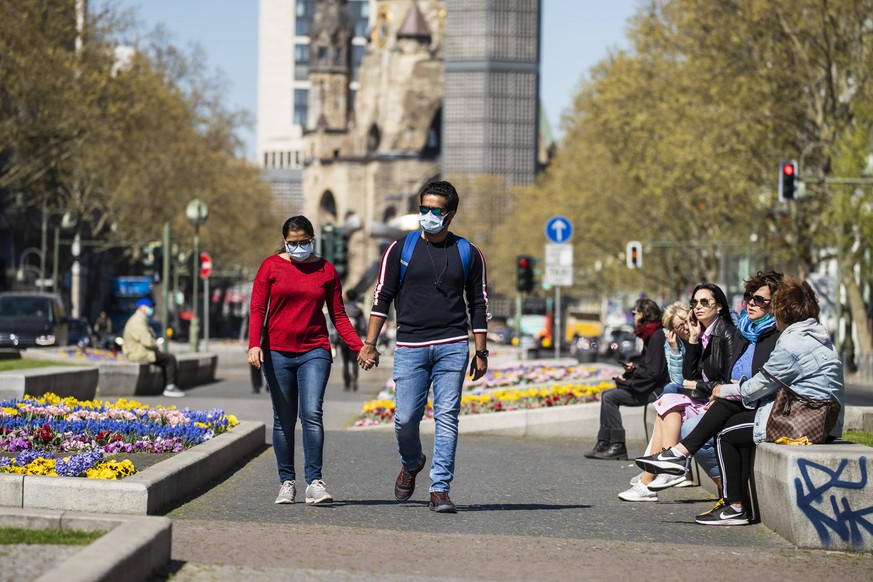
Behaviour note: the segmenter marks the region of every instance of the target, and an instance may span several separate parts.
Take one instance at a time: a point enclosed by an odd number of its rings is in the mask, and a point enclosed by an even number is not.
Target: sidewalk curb
[[[265,444],[265,425],[260,422],[244,421],[229,431],[122,480],[112,481],[71,477],[30,476],[13,474],[0,476],[0,504],[9,507],[70,511],[103,512],[113,514],[153,514],[170,503],[191,493],[201,486],[226,473],[236,464],[254,453]]]
[[[169,562],[171,555],[172,521],[167,517],[106,515],[47,510],[0,508],[0,526],[27,529],[47,529],[89,531],[108,530],[106,534],[35,579],[40,582],[53,582],[59,580],[74,582],[121,580],[146,580],[155,571]]]

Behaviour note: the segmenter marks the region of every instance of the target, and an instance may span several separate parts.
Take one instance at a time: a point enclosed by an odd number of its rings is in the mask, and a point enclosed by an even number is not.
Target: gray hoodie
[[[832,398],[840,404],[841,408],[836,424],[830,434],[835,437],[842,436],[845,403],[843,366],[825,328],[815,319],[810,319],[790,325],[782,333],[763,369],[786,384],[799,394],[814,399]],[[740,397],[747,408],[756,409],[753,437],[756,444],[766,440],[766,425],[779,383],[767,377],[762,371],[751,378],[743,378],[739,384],[725,384],[720,390],[720,398]]]

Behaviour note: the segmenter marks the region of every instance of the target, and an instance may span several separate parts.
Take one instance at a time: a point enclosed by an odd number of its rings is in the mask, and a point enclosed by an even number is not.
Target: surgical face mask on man
[[[285,243],[285,249],[286,251],[292,259],[298,262],[304,261],[312,254],[313,246],[311,242],[304,244],[293,244]]]
[[[146,311],[145,312],[147,317],[149,318],[153,317],[154,313],[154,308],[152,307],[146,307]]]
[[[427,234],[436,234],[443,230],[445,215],[441,216],[436,216],[431,212],[427,212],[427,213],[419,215],[419,221],[422,228]]]

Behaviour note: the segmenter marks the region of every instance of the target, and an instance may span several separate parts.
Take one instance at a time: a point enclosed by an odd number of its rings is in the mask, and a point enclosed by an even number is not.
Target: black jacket
[[[759,335],[753,356],[751,374],[752,376],[760,372],[772,352],[781,333],[775,326],[774,326]],[[750,343],[738,330],[737,335],[737,345],[733,356],[731,359],[731,371]]]
[[[702,349],[701,343],[691,344],[687,342],[685,356],[683,362],[683,378],[698,381],[693,398],[708,398],[716,385],[730,382],[733,364],[742,352],[738,351],[740,334],[735,326],[727,323],[724,319],[718,318],[706,348]],[[704,371],[709,381],[703,380]]]
[[[665,341],[665,335],[662,328],[658,328],[645,343],[641,354],[633,360],[635,367],[623,377],[616,379],[616,386],[638,393],[649,393],[663,388],[669,381],[669,377],[664,349]]]

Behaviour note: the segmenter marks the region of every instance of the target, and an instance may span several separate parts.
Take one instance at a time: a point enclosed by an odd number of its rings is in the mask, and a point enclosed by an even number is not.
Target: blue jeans
[[[264,361],[265,374],[273,406],[273,447],[277,462],[280,482],[296,479],[294,464],[294,448],[295,428],[299,412],[302,430],[305,478],[308,483],[322,478],[324,432],[322,419],[323,415],[323,399],[332,364],[330,352],[321,347],[308,352],[298,353],[274,351],[266,351]]]
[[[713,437],[706,441],[706,443],[694,454],[694,458],[702,469],[712,478],[719,478],[721,474],[715,447],[715,438]],[[681,438],[685,438],[697,425],[705,413],[701,413],[683,422],[681,426]]]
[[[468,345],[465,341],[421,347],[407,347],[399,346],[395,348],[393,374],[396,387],[395,431],[402,464],[410,471],[420,468],[422,452],[419,427],[424,413],[429,389],[433,384],[433,403],[435,427],[430,491],[448,492],[453,475],[458,433],[458,424],[462,387],[468,363]]]
[[[668,383],[663,389],[661,393],[662,395],[667,394],[673,394],[678,393],[678,388],[684,387],[682,386],[684,385],[676,383]]]

